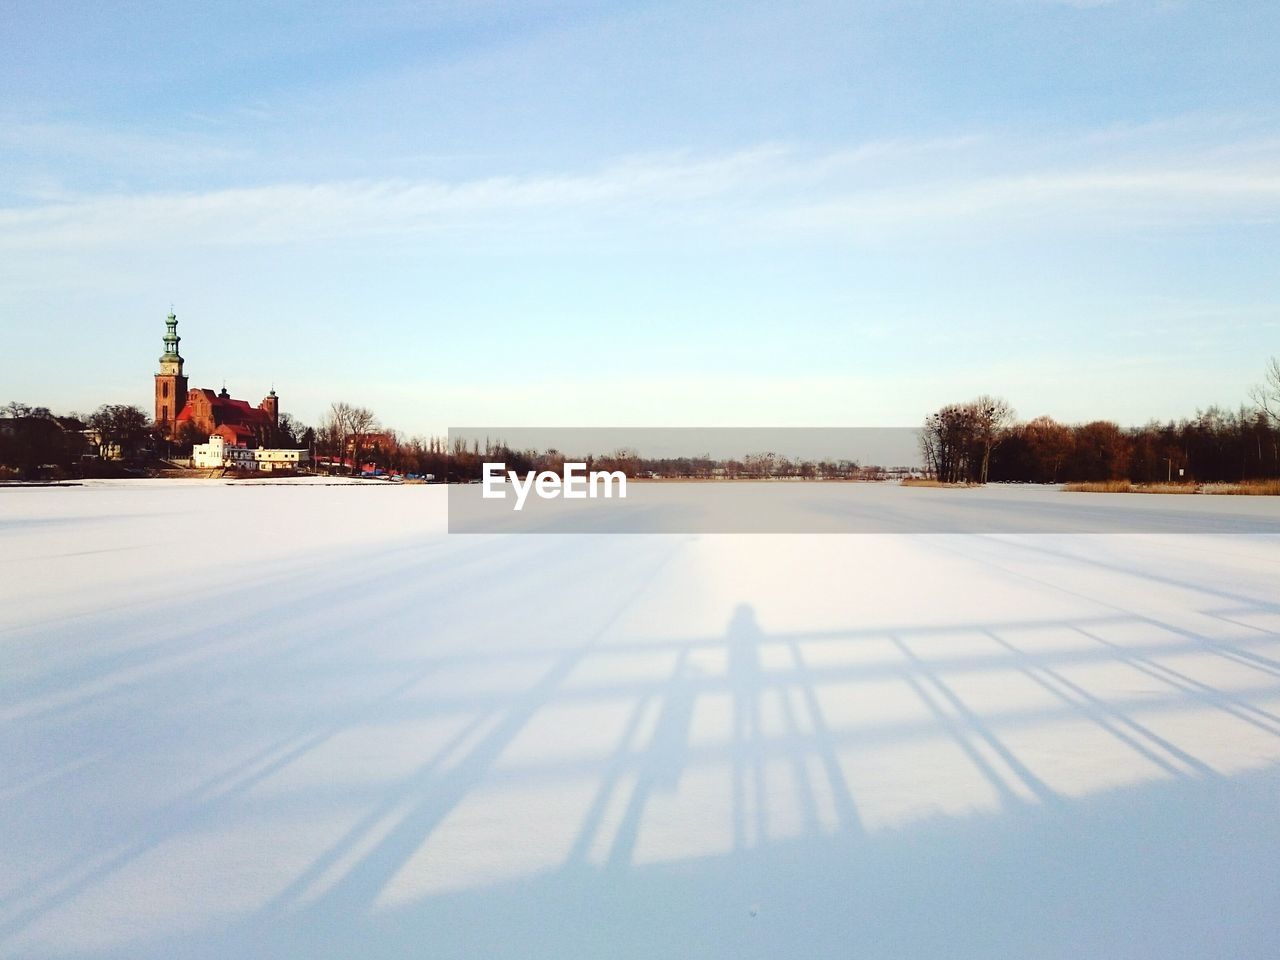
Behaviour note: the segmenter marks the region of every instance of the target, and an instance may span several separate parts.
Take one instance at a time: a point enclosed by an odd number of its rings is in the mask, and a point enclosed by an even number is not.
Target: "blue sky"
[[[175,304],[191,381],[256,398],[274,382],[288,411],[311,423],[334,398],[366,404],[403,432],[441,431],[450,425],[913,425],[939,404],[987,391],[1005,395],[1021,414],[1144,421],[1242,401],[1280,340],[1280,6],[1273,3],[1073,2],[1037,0],[931,3],[479,3],[0,4],[0,396],[67,410],[120,401],[147,404],[166,311]]]

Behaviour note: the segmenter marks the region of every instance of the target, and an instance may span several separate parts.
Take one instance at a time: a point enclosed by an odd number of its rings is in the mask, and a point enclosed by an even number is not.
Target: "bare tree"
[[[983,484],[987,482],[992,450],[1003,440],[1015,414],[1007,401],[986,395],[982,395],[970,403],[975,431],[975,438],[982,450],[978,481]]]
[[[335,457],[340,461],[344,458],[347,445],[348,431],[347,424],[350,405],[344,402],[334,402],[321,424],[319,434],[321,446],[328,454],[330,475],[333,471],[333,461]]]
[[[322,446],[329,449],[331,465],[335,455],[340,462],[350,457],[352,474],[359,469],[361,457],[367,437],[376,427],[377,419],[368,409],[340,401],[331,404],[328,413],[322,422],[318,434]]]
[[[1280,427],[1280,359],[1274,356],[1270,360],[1264,376],[1264,381],[1252,389],[1251,398],[1272,424]]]
[[[97,433],[100,456],[117,455],[129,455],[147,435],[149,419],[141,409],[132,405],[106,404],[99,407],[89,418],[89,426]]]
[[[377,424],[377,420],[373,413],[366,408],[345,405],[345,419],[346,433],[350,443],[353,474],[359,469],[367,435],[373,431]]]
[[[928,468],[940,483],[962,483],[971,479],[972,465],[972,455],[975,445],[975,410],[973,404],[950,404],[927,417],[920,438],[921,450]]]

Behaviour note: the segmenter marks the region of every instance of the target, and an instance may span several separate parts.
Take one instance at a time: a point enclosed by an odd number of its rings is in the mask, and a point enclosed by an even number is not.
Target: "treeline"
[[[106,403],[90,414],[56,415],[46,407],[12,401],[0,408],[0,478],[29,480],[52,479],[99,475],[103,472],[97,467],[105,460],[119,461],[139,450],[151,436],[148,418],[138,407]]]
[[[1187,419],[1127,428],[1106,419],[1068,425],[1046,416],[1018,423],[1008,402],[989,396],[944,407],[926,418],[921,434],[921,451],[928,473],[945,483],[1022,482],[1054,483],[1115,480],[1224,482],[1280,478],[1280,361],[1271,359],[1264,382],[1250,393],[1254,404],[1233,410],[1213,407]],[[454,482],[480,480],[483,462],[504,462],[511,471],[562,471],[565,458],[586,461],[589,469],[620,470],[628,476],[680,479],[879,479],[899,472],[844,459],[806,460],[765,452],[718,460],[708,455],[654,459],[628,447],[598,454],[513,449],[502,440],[423,437],[402,438],[366,408],[337,401],[314,430],[282,412],[277,429],[258,439],[261,445],[308,448],[315,456],[315,469],[332,473],[362,473],[371,469]],[[0,409],[0,479],[41,479],[101,475],[103,463],[137,464],[190,454],[191,443],[205,441],[188,427],[176,437],[167,437],[138,406],[105,404],[90,414],[54,415],[49,409],[12,402]]]
[[[402,438],[371,421],[364,432],[343,431],[328,419],[316,433],[317,465],[322,472],[349,473],[372,469],[430,478],[443,482],[480,481],[484,462],[503,462],[508,470],[562,472],[565,461],[586,463],[589,470],[619,470],[630,477],[674,479],[872,479],[886,474],[880,466],[863,467],[851,460],[800,460],[768,452],[718,460],[709,455],[657,458],[644,456],[628,447],[600,454],[512,448],[503,441],[437,437]]]
[[[1215,407],[1182,421],[1124,429],[1112,422],[1102,421],[1066,426],[1044,416],[1012,429],[993,457],[990,479],[1007,481],[1064,482],[1128,479],[1137,482],[1176,481],[1227,482],[1280,477],[1280,431],[1260,412],[1247,410],[1225,411]]]
[[[1129,428],[1104,420],[1068,425],[1046,416],[1017,423],[1007,402],[983,396],[967,403],[949,405],[926,417],[921,436],[921,450],[928,471],[939,481],[950,483],[980,483],[988,481],[1053,483],[1115,480],[1229,482],[1280,477],[1280,363],[1272,359],[1264,382],[1252,391],[1253,406],[1242,405],[1234,411],[1212,406],[1192,418]]]
[[[699,479],[865,479],[884,475],[881,467],[862,467],[853,460],[803,460],[768,452],[748,454],[739,458],[717,459],[708,455],[654,459],[628,447],[600,453],[512,448],[503,439],[425,436],[401,437],[395,430],[382,426],[374,413],[367,408],[345,402],[334,402],[314,434],[317,470],[342,474],[375,470],[430,478],[443,482],[480,481],[485,462],[503,462],[508,470],[562,472],[565,461],[585,462],[591,470],[620,470],[630,477]]]
[[[685,457],[649,457],[632,448],[621,448],[605,453],[566,453],[553,449],[543,451],[512,449],[502,442],[471,443],[455,438],[449,450],[448,467],[451,478],[463,480],[480,479],[484,462],[503,462],[508,470],[522,472],[547,470],[562,474],[565,461],[585,463],[588,470],[620,471],[629,477],[664,479],[865,479],[884,474],[881,467],[862,467],[853,460],[816,460],[796,459],[770,452],[746,454],[740,458],[716,459],[707,454]]]

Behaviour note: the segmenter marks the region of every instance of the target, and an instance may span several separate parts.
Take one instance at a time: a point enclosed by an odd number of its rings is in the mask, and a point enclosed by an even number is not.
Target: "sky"
[[[913,426],[937,406],[985,392],[1007,397],[1020,415],[1141,423],[1244,402],[1280,338],[1280,3],[993,0],[938,2],[443,2],[0,3],[0,397],[67,411],[115,401],[149,408],[166,313],[175,308],[190,382],[256,400],[274,385],[287,412],[315,424],[335,399],[365,405],[402,433],[442,432],[450,426]]]

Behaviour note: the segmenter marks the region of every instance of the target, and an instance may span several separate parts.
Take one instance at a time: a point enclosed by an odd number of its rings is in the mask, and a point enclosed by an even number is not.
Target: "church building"
[[[279,423],[279,401],[274,389],[254,408],[248,401],[231,398],[225,386],[218,393],[206,388],[188,388],[188,378],[183,372],[184,361],[178,350],[180,338],[176,332],[177,318],[171,310],[166,320],[166,332],[163,338],[164,352],[159,360],[160,368],[155,377],[155,422],[171,437],[176,436],[189,423],[195,435],[223,437],[228,444],[251,447],[269,446],[273,441]]]

